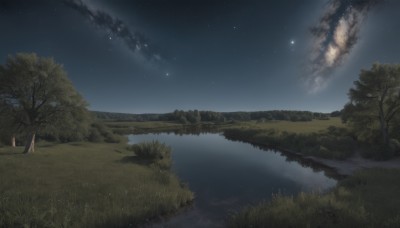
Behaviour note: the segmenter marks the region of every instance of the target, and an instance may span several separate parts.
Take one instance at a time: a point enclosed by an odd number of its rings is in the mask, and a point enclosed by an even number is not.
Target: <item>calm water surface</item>
[[[224,221],[231,213],[236,212],[245,206],[256,204],[263,200],[270,200],[273,194],[280,193],[287,195],[295,195],[300,192],[323,191],[336,186],[336,180],[325,176],[323,171],[314,171],[309,167],[305,167],[294,161],[287,161],[286,157],[278,152],[267,151],[256,148],[249,144],[240,142],[228,141],[223,135],[210,133],[197,135],[177,135],[164,133],[160,134],[129,135],[129,143],[136,143],[146,141],[158,140],[172,147],[173,170],[183,182],[188,183],[190,189],[195,193],[196,199],[192,208],[174,217],[160,223],[151,225],[154,227],[223,227]]]

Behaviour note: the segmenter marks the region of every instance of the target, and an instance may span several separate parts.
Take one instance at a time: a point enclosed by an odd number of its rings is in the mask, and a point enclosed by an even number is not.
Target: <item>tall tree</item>
[[[21,53],[14,56],[9,56],[4,66],[1,67],[0,76],[0,103],[4,111],[1,118],[11,118],[14,124],[21,126],[27,136],[27,140],[24,152],[27,153],[34,152],[35,137],[40,131],[57,126],[65,126],[67,122],[73,124],[71,120],[75,118],[77,114],[85,116],[87,112],[86,108],[87,104],[77,91],[75,90],[66,73],[63,69],[62,65],[55,63],[53,59],[40,57],[33,53],[29,54],[25,53]]]
[[[350,101],[344,108],[343,120],[348,121],[359,131],[364,130],[372,131],[376,129],[380,132],[382,143],[387,146],[389,145],[390,135],[393,125],[395,117],[399,112],[400,108],[400,64],[393,65],[389,64],[381,64],[375,63],[370,70],[362,70],[358,80],[354,82],[354,88],[350,88],[349,95]]]

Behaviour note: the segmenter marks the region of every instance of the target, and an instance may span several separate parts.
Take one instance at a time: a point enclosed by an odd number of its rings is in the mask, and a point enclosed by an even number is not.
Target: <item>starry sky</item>
[[[164,113],[179,109],[190,109],[224,111],[288,110],[304,110],[327,112],[341,109],[347,101],[347,92],[357,78],[361,69],[368,69],[373,62],[400,63],[400,1],[392,0],[246,0],[55,0],[0,0],[0,63],[4,63],[8,55],[23,52],[35,52],[41,56],[52,57],[63,65],[74,85],[89,103],[91,110],[134,113]]]

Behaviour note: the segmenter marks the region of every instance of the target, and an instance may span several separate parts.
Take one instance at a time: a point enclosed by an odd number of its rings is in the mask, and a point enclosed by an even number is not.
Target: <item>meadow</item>
[[[0,227],[117,227],[136,226],[150,221],[155,218],[173,213],[193,200],[194,194],[182,184],[177,177],[168,170],[161,170],[156,167],[147,165],[137,161],[132,151],[128,151],[126,141],[120,144],[100,143],[76,143],[56,144],[45,142],[40,142],[35,153],[28,155],[22,154],[23,148],[16,148],[4,147],[0,148],[0,215]]]
[[[233,127],[257,129],[274,129],[278,131],[284,131],[292,133],[309,133],[318,132],[326,129],[331,126],[340,127],[345,127],[340,118],[338,117],[332,117],[327,120],[314,119],[311,121],[299,121],[295,122],[291,121],[268,121],[262,122],[252,121],[235,123]]]

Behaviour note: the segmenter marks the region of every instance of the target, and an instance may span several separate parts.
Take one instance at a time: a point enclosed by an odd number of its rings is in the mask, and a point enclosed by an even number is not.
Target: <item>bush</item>
[[[390,142],[389,146],[384,145],[381,143],[369,143],[363,142],[361,145],[361,156],[368,159],[379,160],[387,160],[395,156],[398,151],[398,147],[399,145],[397,141],[392,139]]]
[[[144,142],[137,144],[132,145],[130,148],[136,155],[138,158],[149,161],[152,165],[157,167],[161,169],[169,169],[171,165],[171,148],[165,144],[157,141],[154,141],[150,142]]]
[[[89,128],[89,133],[88,140],[91,142],[102,142],[102,141],[110,143],[117,143],[121,142],[121,137],[119,136],[114,134],[106,125],[101,122],[96,122],[92,124],[90,130]]]
[[[104,137],[101,134],[97,128],[93,127],[91,127],[89,131],[88,141],[93,142],[102,142],[104,141]]]

